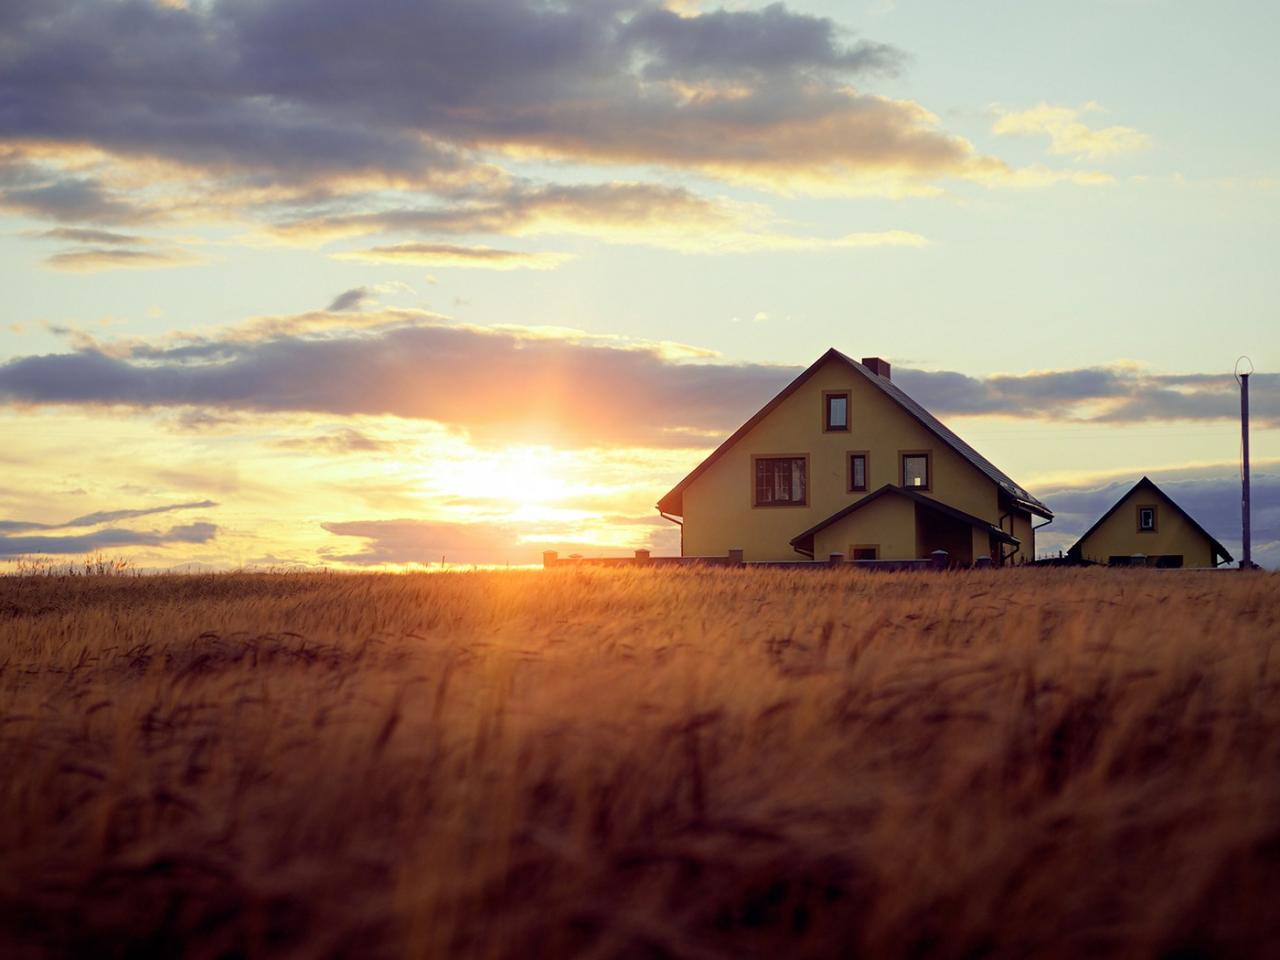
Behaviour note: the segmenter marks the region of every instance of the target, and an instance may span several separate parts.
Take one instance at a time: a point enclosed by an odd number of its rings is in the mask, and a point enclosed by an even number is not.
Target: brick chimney
[[[861,363],[877,375],[887,380],[891,380],[890,368],[890,364],[886,361],[878,357],[867,357],[862,359]]]

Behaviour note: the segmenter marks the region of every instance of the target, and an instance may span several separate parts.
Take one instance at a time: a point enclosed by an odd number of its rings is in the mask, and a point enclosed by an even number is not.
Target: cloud
[[[403,441],[378,439],[354,428],[342,428],[327,434],[310,437],[297,437],[276,441],[274,445],[282,449],[294,450],[332,455],[379,453],[389,452],[403,446]]]
[[[617,181],[595,184],[532,186],[518,183],[496,193],[428,207],[407,207],[371,212],[334,214],[293,220],[275,225],[271,232],[284,239],[311,241],[388,232],[408,232],[441,235],[482,234],[518,235],[565,232],[627,232],[667,227],[714,229],[734,226],[737,216],[726,207],[683,188]]]
[[[573,257],[569,254],[550,252],[529,252],[501,249],[484,246],[465,246],[436,243],[405,243],[337,253],[332,255],[335,259],[354,260],[378,263],[405,264],[439,267],[482,268],[496,270],[530,269],[543,270],[554,269]]]
[[[1082,159],[1098,160],[1143,149],[1150,143],[1147,135],[1133,128],[1116,125],[1102,128],[1091,128],[1082,118],[1085,114],[1101,111],[1101,105],[1091,101],[1080,108],[1042,103],[1032,108],[1021,111],[1001,111],[992,131],[999,135],[1046,135],[1050,139],[1049,153],[1057,155],[1067,155]]]
[[[739,425],[800,371],[795,367],[717,362],[715,355],[674,345],[645,344],[554,329],[466,327],[415,311],[389,310],[368,314],[320,313],[258,320],[211,337],[104,345],[85,339],[71,352],[13,358],[0,366],[0,401],[31,405],[72,404],[234,411],[391,415],[436,421],[465,428],[485,439],[541,441],[580,445],[708,446]],[[895,368],[895,381],[937,415],[1002,416],[1073,422],[1133,423],[1151,421],[1234,419],[1238,413],[1237,385],[1231,376],[1155,374],[1129,365],[974,377],[954,372]],[[1280,375],[1255,374],[1251,381],[1255,423],[1260,427],[1280,424]]]
[[[146,532],[112,528],[85,534],[66,536],[16,536],[0,537],[0,558],[11,558],[38,555],[72,555],[139,546],[161,546],[177,544],[202,544],[212,541],[217,535],[218,527],[210,522],[171,527],[168,531]]]
[[[119,245],[124,246],[140,246],[148,241],[141,236],[117,233],[98,229],[60,227],[33,234],[40,239],[57,240],[72,243],[101,246]]]
[[[796,251],[883,246],[924,246],[928,241],[922,235],[900,230],[853,233],[833,238],[795,235],[777,230],[759,206],[708,200],[685,189],[624,182],[532,188],[520,185],[485,199],[428,208],[410,208],[317,217],[275,225],[272,234],[289,242],[317,242],[375,233],[411,233],[449,236],[463,234],[515,235],[580,234],[615,242],[640,244],[695,253],[742,253],[762,251]],[[412,258],[413,245],[337,254],[340,258],[375,259]],[[443,256],[459,249],[442,246]],[[434,252],[435,244],[427,244],[424,253]]]
[[[358,311],[365,307],[372,299],[372,294],[367,287],[359,287],[345,291],[334,298],[326,309],[330,312]]]
[[[473,200],[509,189],[514,177],[498,165],[544,158],[591,164],[692,171],[776,190],[901,194],[934,191],[948,177],[999,183],[1017,172],[940,127],[939,119],[917,102],[874,95],[854,85],[902,66],[904,55],[888,44],[852,37],[829,19],[792,11],[784,6],[676,13],[648,0],[550,4],[544,0],[370,0],[355,7],[346,0],[216,0],[186,4],[60,0],[7,5],[0,27],[7,94],[0,108],[0,141],[5,147],[0,204],[11,211],[71,223],[130,223],[176,215],[291,220],[285,209],[319,211],[397,193],[430,196],[474,214]]]
[[[1238,561],[1241,556],[1241,481],[1235,464],[1223,464],[1208,468],[1178,469],[1151,472],[1149,477],[1212,535],[1226,546]],[[1055,512],[1054,522],[1044,533],[1053,535],[1051,539],[1039,533],[1038,538],[1045,541],[1040,553],[1059,548],[1065,550],[1141,478],[1136,473],[1099,484],[1065,486],[1041,491],[1042,498]],[[1280,568],[1280,474],[1266,466],[1253,475],[1251,523],[1255,561]]]
[[[1152,373],[1128,364],[1070,370],[991,375],[982,379],[955,372],[894,369],[894,380],[935,413],[1024,417],[1077,422],[1132,423],[1148,421],[1207,420],[1234,419],[1239,415],[1239,390],[1232,374],[1169,375]],[[1255,374],[1251,379],[1255,424],[1265,427],[1280,424],[1280,374]]]
[[[500,437],[535,437],[588,445],[622,442],[699,446],[779,388],[796,372],[791,368],[671,362],[660,347],[604,346],[530,331],[485,329],[407,322],[407,312],[387,312],[382,326],[257,339],[217,339],[170,346],[133,345],[116,357],[90,347],[69,353],[17,358],[0,366],[0,400],[26,404],[75,404],[394,415],[440,421]]]
[[[81,516],[65,522],[52,524],[27,521],[0,520],[0,534],[4,534],[37,530],[54,530],[93,526],[146,516],[185,510],[211,508],[219,505],[213,500],[203,500],[136,509],[122,509],[111,511],[102,511]]]
[[[199,258],[185,251],[154,249],[128,249],[116,247],[78,249],[57,253],[45,258],[44,264],[52,268],[65,271],[87,272],[121,268],[149,268],[186,266],[199,262]]]
[[[24,215],[62,222],[88,222],[110,224],[134,224],[153,219],[155,215],[146,208],[122,199],[98,181],[91,179],[55,179],[41,185],[0,191],[0,209]],[[0,122],[0,136],[5,127]],[[0,121],[5,114],[0,111]]]
[[[795,70],[843,73],[897,72],[904,60],[903,53],[890,45],[865,41],[844,46],[832,20],[790,12],[779,2],[758,11],[679,12],[660,8],[645,9],[630,19],[622,29],[622,44],[637,50],[644,56],[641,74],[648,79],[718,77],[776,73]]]
[[[55,269],[70,271],[92,271],[119,268],[140,268],[180,266],[198,262],[198,258],[183,249],[158,247],[152,239],[134,234],[127,234],[93,228],[73,227],[60,227],[41,231],[28,232],[24,235],[34,239],[59,241],[81,245],[74,248],[56,253],[45,258],[44,264]]]

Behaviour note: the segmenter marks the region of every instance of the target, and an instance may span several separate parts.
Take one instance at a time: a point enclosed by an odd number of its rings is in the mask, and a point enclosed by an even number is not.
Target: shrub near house
[[[682,523],[682,556],[723,556],[740,547],[746,560],[795,560],[797,553],[822,559],[835,552],[857,560],[907,560],[927,557],[933,550],[946,550],[955,564],[971,564],[986,556],[997,565],[1026,563],[1035,559],[1033,517],[1053,518],[1050,510],[955,434],[892,382],[889,363],[870,357],[859,363],[832,348],[801,374],[657,503],[661,513]]]

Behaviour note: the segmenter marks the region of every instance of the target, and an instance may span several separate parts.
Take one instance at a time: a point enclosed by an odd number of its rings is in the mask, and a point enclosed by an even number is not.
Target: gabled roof
[[[805,552],[812,553],[812,540],[817,533],[886,495],[896,495],[904,497],[929,510],[980,529],[993,535],[1001,542],[1017,546],[1021,543],[1019,539],[984,520],[909,489],[892,484],[885,485],[838,511],[790,540],[790,545]],[[808,547],[803,546],[807,541]]]
[[[1180,515],[1198,532],[1208,539],[1216,554],[1222,557],[1228,563],[1234,559],[1222,544],[1213,537],[1175,501],[1152,481],[1145,474],[1133,487],[1122,496],[1086,531],[1068,551],[1068,556],[1080,560],[1082,544],[1091,535],[1131,497],[1141,490],[1146,490],[1157,496],[1176,511]]]
[[[682,493],[689,485],[772,411],[806,382],[828,361],[838,361],[858,372],[897,403],[925,427],[995,483],[998,488],[1024,509],[1052,520],[1052,511],[992,464],[890,380],[882,377],[832,347],[772,399],[726,440],[657,503],[660,512],[682,515]]]

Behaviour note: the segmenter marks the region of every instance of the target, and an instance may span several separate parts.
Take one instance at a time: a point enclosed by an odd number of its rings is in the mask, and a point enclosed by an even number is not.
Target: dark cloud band
[[[89,345],[68,353],[21,357],[0,365],[0,400],[16,404],[118,405],[252,411],[308,411],[342,415],[383,414],[431,420],[467,428],[479,438],[542,440],[578,445],[707,446],[741,423],[798,373],[798,368],[756,364],[727,364],[673,359],[660,348],[540,335],[537,331],[472,328],[415,320],[413,313],[325,315],[334,326],[311,334],[234,335],[175,344],[132,343],[110,351]],[[977,378],[955,373],[897,369],[894,378],[925,406],[941,416],[980,415],[1079,421],[1216,420],[1237,416],[1236,386],[1232,377],[1168,377],[1126,368],[1091,369]],[[1253,378],[1255,420],[1261,426],[1280,423],[1280,376],[1259,374]]]
[[[71,555],[90,554],[98,551],[140,546],[161,546],[179,544],[202,544],[212,541],[219,530],[213,523],[200,522],[176,527],[160,532],[146,532],[115,528],[110,528],[85,534],[62,536],[48,536],[44,535],[0,537],[0,558],[10,558],[41,555]]]

